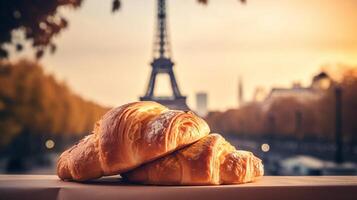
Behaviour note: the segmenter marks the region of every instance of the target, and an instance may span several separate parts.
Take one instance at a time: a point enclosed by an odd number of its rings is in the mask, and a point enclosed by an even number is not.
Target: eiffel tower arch
[[[183,96],[180,91],[174,73],[173,69],[174,63],[171,59],[170,45],[168,36],[166,20],[166,0],[158,0],[157,24],[156,29],[156,40],[154,46],[154,57],[152,63],[151,62],[152,69],[147,89],[144,96],[140,97],[140,101],[155,101],[167,106],[172,109],[189,110],[189,109],[186,103],[186,96]],[[156,83],[156,77],[160,74],[167,74],[170,79],[170,83],[172,90],[172,96],[154,96],[155,85]]]

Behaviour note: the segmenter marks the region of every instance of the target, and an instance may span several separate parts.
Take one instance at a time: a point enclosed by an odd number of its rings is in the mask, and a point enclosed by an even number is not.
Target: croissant
[[[230,184],[235,184],[251,182],[263,176],[264,172],[262,163],[260,159],[256,157],[251,153],[246,151],[238,151],[219,134],[211,134],[191,145],[159,159],[139,167],[122,175],[125,179],[131,182],[148,184],[163,185],[207,185]]]
[[[163,156],[178,149],[193,143],[207,135],[210,131],[208,126],[205,121],[191,112],[187,112],[174,110],[170,110],[160,104],[153,102],[146,101],[127,104],[113,109],[104,115],[95,125],[93,132],[71,148],[62,153],[57,162],[57,174],[63,180],[70,180],[83,181],[100,177],[106,175],[112,175],[128,171],[140,165]]]

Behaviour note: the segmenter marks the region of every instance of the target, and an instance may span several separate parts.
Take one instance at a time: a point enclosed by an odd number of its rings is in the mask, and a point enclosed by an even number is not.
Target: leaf
[[[199,3],[203,4],[207,4],[208,2],[208,0],[198,0]]]
[[[16,51],[18,51],[18,52],[23,50],[23,45],[21,44],[16,44]]]
[[[55,44],[51,43],[50,46],[50,51],[52,54],[55,53],[55,52],[57,48]]]
[[[44,53],[44,51],[45,50],[41,49],[37,51],[36,54],[36,58],[39,59],[42,57],[43,57]]]
[[[113,13],[119,10],[121,6],[121,4],[119,0],[114,0],[112,6],[112,11]]]
[[[5,49],[1,48],[0,49],[0,58],[7,58],[8,57],[8,53]]]

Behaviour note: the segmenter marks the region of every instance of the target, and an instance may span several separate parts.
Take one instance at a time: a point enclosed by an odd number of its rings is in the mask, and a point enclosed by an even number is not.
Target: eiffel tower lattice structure
[[[174,74],[173,68],[174,64],[171,59],[171,55],[170,46],[167,29],[166,18],[166,0],[158,0],[157,26],[156,28],[157,33],[156,40],[154,46],[154,58],[152,64],[151,62],[152,69],[148,86],[145,95],[139,98],[142,101],[155,101],[164,105],[172,109],[185,110],[189,110],[189,109],[186,103],[186,96],[183,96],[180,91]],[[166,74],[169,76],[172,90],[172,96],[155,96],[154,94],[156,78],[158,74]]]

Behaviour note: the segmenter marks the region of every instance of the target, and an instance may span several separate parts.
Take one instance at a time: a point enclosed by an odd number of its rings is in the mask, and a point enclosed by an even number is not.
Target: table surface
[[[291,200],[296,199],[353,199],[357,200],[357,176],[266,176],[257,182],[239,185],[201,186],[155,186],[135,185],[124,183],[119,177],[108,177],[84,183],[66,182],[60,181],[56,175],[0,175],[0,199],[99,199],[168,199],[172,200],[177,199],[242,199],[246,200],[253,199],[287,199]]]

